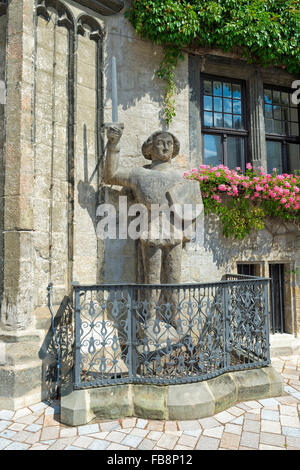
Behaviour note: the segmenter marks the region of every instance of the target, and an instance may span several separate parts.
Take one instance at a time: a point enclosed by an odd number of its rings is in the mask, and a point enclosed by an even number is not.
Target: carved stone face
[[[172,157],[174,148],[174,144],[172,136],[168,133],[161,133],[154,137],[152,148],[152,160],[155,161],[164,161],[162,162],[170,161]]]

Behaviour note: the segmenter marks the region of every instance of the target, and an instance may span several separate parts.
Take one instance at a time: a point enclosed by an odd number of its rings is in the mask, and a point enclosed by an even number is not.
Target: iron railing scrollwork
[[[127,383],[174,384],[202,381],[232,371],[267,366],[270,362],[268,312],[268,279],[232,275],[229,280],[225,280],[215,283],[183,285],[108,285],[86,286],[74,285],[75,305],[75,350],[74,387],[78,389],[82,388]]]

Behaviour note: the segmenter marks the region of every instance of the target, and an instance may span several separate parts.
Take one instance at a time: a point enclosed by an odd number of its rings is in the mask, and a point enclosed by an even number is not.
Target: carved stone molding
[[[46,21],[50,21],[50,16],[49,7],[55,10],[58,16],[57,21],[57,25],[66,27],[68,29],[74,29],[74,22],[71,14],[64,4],[62,2],[55,0],[39,0],[37,7],[37,15],[43,17]]]
[[[91,17],[87,15],[81,15],[77,20],[77,34],[84,36],[88,36],[90,40],[97,42],[103,39],[103,34],[101,28],[99,24],[96,20]]]

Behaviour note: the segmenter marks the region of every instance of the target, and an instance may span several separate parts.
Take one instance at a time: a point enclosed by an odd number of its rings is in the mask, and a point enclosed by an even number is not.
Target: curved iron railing
[[[225,372],[267,366],[270,362],[268,312],[268,279],[237,275],[226,275],[222,281],[213,283],[170,285],[98,285],[90,286],[74,285],[75,305],[75,367],[74,388],[82,388],[127,383],[173,384],[201,381],[220,375]]]

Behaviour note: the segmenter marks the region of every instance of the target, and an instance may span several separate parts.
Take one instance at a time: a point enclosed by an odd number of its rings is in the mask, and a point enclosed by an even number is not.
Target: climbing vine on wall
[[[179,59],[183,57],[182,50],[188,47],[211,48],[219,48],[226,52],[238,49],[239,53],[249,61],[265,65],[275,65],[284,67],[291,73],[299,73],[300,65],[300,11],[299,0],[133,0],[131,7],[126,14],[138,34],[164,47],[164,57],[156,74],[166,82],[165,93],[165,117],[167,124],[171,121],[175,114],[174,89],[174,71]]]

